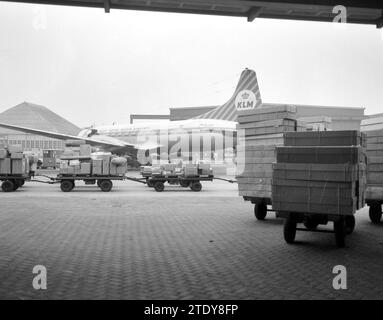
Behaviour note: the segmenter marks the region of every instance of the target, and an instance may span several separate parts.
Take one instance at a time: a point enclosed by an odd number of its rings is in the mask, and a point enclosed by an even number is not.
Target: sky
[[[79,126],[118,124],[129,123],[129,114],[169,114],[169,107],[180,107],[219,105],[227,101],[233,93],[241,72],[245,67],[256,70],[263,102],[356,107],[364,107],[366,115],[383,112],[383,31],[369,25],[361,25],[258,19],[251,23],[244,18],[116,10],[107,14],[101,9],[38,5],[0,2],[0,112],[25,101],[43,105]]]

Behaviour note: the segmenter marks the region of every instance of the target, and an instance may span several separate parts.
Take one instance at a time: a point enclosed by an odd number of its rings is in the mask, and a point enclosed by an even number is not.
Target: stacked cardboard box
[[[91,146],[86,144],[83,140],[71,140],[66,142],[66,147],[63,154],[60,157],[61,160],[60,173],[66,175],[95,175],[99,176],[103,175],[107,176],[112,175],[122,175],[126,173],[127,169],[127,162],[125,158],[117,157],[106,153],[104,154],[98,154],[94,157],[91,153]]]
[[[101,159],[81,160],[75,160],[65,161],[67,160],[61,162],[60,171],[61,174],[78,175],[95,175],[99,176],[106,175],[104,176],[115,175],[122,175],[126,173],[127,169],[127,162],[117,164],[112,161],[114,158],[109,156],[107,157],[102,157]]]
[[[140,168],[140,172],[143,177],[150,177],[152,172],[152,166],[141,166]]]
[[[364,206],[366,182],[365,139],[359,131],[341,131],[337,132],[325,131],[323,132],[287,133],[284,137],[285,146],[276,148],[277,163],[273,163],[272,184],[272,204],[274,210],[281,211],[342,215],[351,215]]]
[[[85,141],[81,140],[66,140],[65,143],[65,148],[63,153],[61,154],[60,159],[64,160],[81,159],[90,159],[91,155],[91,146],[85,143]]]
[[[180,167],[173,163],[166,163],[159,166],[142,166],[140,170],[142,176],[147,177],[154,175],[155,176],[177,176],[194,177],[202,175],[205,176],[213,175],[213,170],[210,164],[206,163],[194,164],[184,164]]]
[[[201,175],[213,175],[213,169],[212,169],[210,164],[206,163],[199,163],[198,166],[198,174]]]
[[[183,170],[185,177],[190,177],[197,176],[198,174],[198,168],[196,164],[184,164],[183,166]]]
[[[244,111],[240,111],[238,115],[238,135],[239,143],[237,147],[237,178],[239,193],[240,196],[261,198],[271,198],[272,163],[276,161],[275,154],[275,148],[280,145],[283,145],[283,132],[291,132],[304,129],[303,125],[297,122],[296,117],[296,108],[288,105],[267,107]]]
[[[374,130],[372,131],[366,131],[365,133],[367,137],[367,145],[366,152],[368,160],[367,161],[368,164],[367,169],[367,184],[366,199],[371,200],[375,200],[382,201],[383,197],[383,130]]]
[[[108,164],[109,163],[109,174],[112,175],[120,175],[125,174],[125,173],[127,170],[127,162],[125,158],[117,157],[112,157],[109,162],[106,158],[103,161],[103,174],[106,174],[104,170],[104,169],[107,170]]]
[[[0,175],[7,175],[11,174],[16,175],[27,175],[29,172],[29,161],[28,157],[23,154],[22,146],[18,145],[9,145],[8,147],[0,149]]]
[[[366,135],[358,131],[354,130],[347,130],[343,131],[324,131],[308,132],[284,133],[284,145],[287,146],[354,146],[361,146],[365,147],[367,142]]]

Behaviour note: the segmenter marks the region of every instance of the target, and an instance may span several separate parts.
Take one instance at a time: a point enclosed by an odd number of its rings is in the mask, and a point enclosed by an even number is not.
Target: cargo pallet
[[[254,214],[257,220],[264,220],[266,217],[268,211],[275,211],[271,209],[268,209],[267,205],[271,205],[271,198],[265,197],[261,197],[243,196],[244,201],[251,201],[252,204],[254,204]]]
[[[345,237],[353,232],[355,227],[355,219],[354,215],[343,215],[308,213],[296,212],[278,211],[276,214],[278,218],[284,218],[284,224],[283,233],[285,241],[290,244],[295,241],[296,231],[307,231],[312,232],[333,233],[335,236],[335,242],[338,247],[345,247]],[[329,230],[321,230],[316,228],[320,225],[327,225],[331,220],[334,225],[333,231]],[[306,228],[298,228],[297,223],[303,223]]]
[[[20,187],[24,186],[25,181],[30,179],[30,175],[28,174],[1,174],[0,177],[0,181],[2,181],[1,187],[4,192],[10,192],[15,191]]]
[[[146,177],[146,182],[148,186],[154,188],[157,192],[161,192],[165,189],[164,183],[167,182],[172,185],[179,185],[185,188],[190,187],[190,189],[196,192],[201,191],[202,187],[201,181],[213,181],[214,177],[213,175],[205,176],[198,175],[196,176],[187,176],[187,177],[175,175],[160,176],[155,176],[151,175],[150,177]]]

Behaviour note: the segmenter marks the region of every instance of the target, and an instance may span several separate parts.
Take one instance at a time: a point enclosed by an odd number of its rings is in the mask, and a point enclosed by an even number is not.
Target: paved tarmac
[[[262,222],[255,220],[252,205],[238,196],[237,185],[220,181],[204,182],[202,191],[197,193],[177,186],[166,186],[165,192],[159,193],[144,185],[128,181],[117,181],[112,192],[104,193],[94,186],[85,186],[82,182],[70,193],[61,192],[59,186],[27,182],[24,187],[12,193],[0,193],[0,299],[315,299],[383,299],[383,224],[375,225],[369,222],[367,206],[356,214],[357,223],[355,232],[346,239],[346,248],[336,248],[333,234],[297,232],[297,244],[289,245],[285,243],[282,233],[283,222],[272,213]],[[47,270],[47,290],[35,290],[32,285],[34,265],[44,265]],[[332,271],[335,265],[344,265],[347,270],[347,290],[335,290],[331,284],[335,275]]]

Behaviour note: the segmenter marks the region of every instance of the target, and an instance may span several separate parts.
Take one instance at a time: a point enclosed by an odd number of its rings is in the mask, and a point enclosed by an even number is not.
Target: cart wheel
[[[101,180],[100,183],[99,187],[100,187],[103,192],[108,192],[112,189],[113,185],[112,181],[110,180]]]
[[[2,183],[1,187],[4,192],[10,192],[14,191],[14,184],[13,182],[9,180],[6,180]]]
[[[75,185],[74,181],[70,180],[64,180],[62,181],[61,182],[60,187],[63,192],[69,192],[73,189]]]
[[[289,213],[289,214],[285,220],[284,223],[284,231],[283,229],[284,237],[285,241],[290,244],[294,242],[296,234],[296,230],[297,222],[293,214],[291,213]]]
[[[188,181],[180,180],[180,186],[185,188],[189,187],[190,183],[190,181]]]
[[[152,180],[151,179],[147,179],[147,183],[148,187],[154,187],[154,184]]]
[[[369,216],[372,223],[378,223],[381,221],[382,215],[382,207],[380,203],[373,203],[375,204],[371,204],[369,208]]]
[[[267,214],[267,205],[263,203],[259,204],[255,204],[254,209],[254,214],[257,220],[264,220]]]
[[[344,217],[340,217],[339,220],[335,221],[334,222],[334,228],[336,245],[340,248],[346,247],[345,246],[346,227],[346,223]]]
[[[345,221],[346,235],[350,235],[354,230],[355,228],[355,217],[352,215],[348,216],[345,216]]]
[[[316,230],[319,224],[315,219],[311,218],[306,218],[303,224],[304,224],[305,227],[309,230]]]
[[[193,182],[190,187],[192,191],[198,192],[201,191],[202,187],[202,184],[199,182]]]
[[[154,185],[155,190],[158,192],[162,192],[164,189],[164,183],[160,181],[157,181]]]

